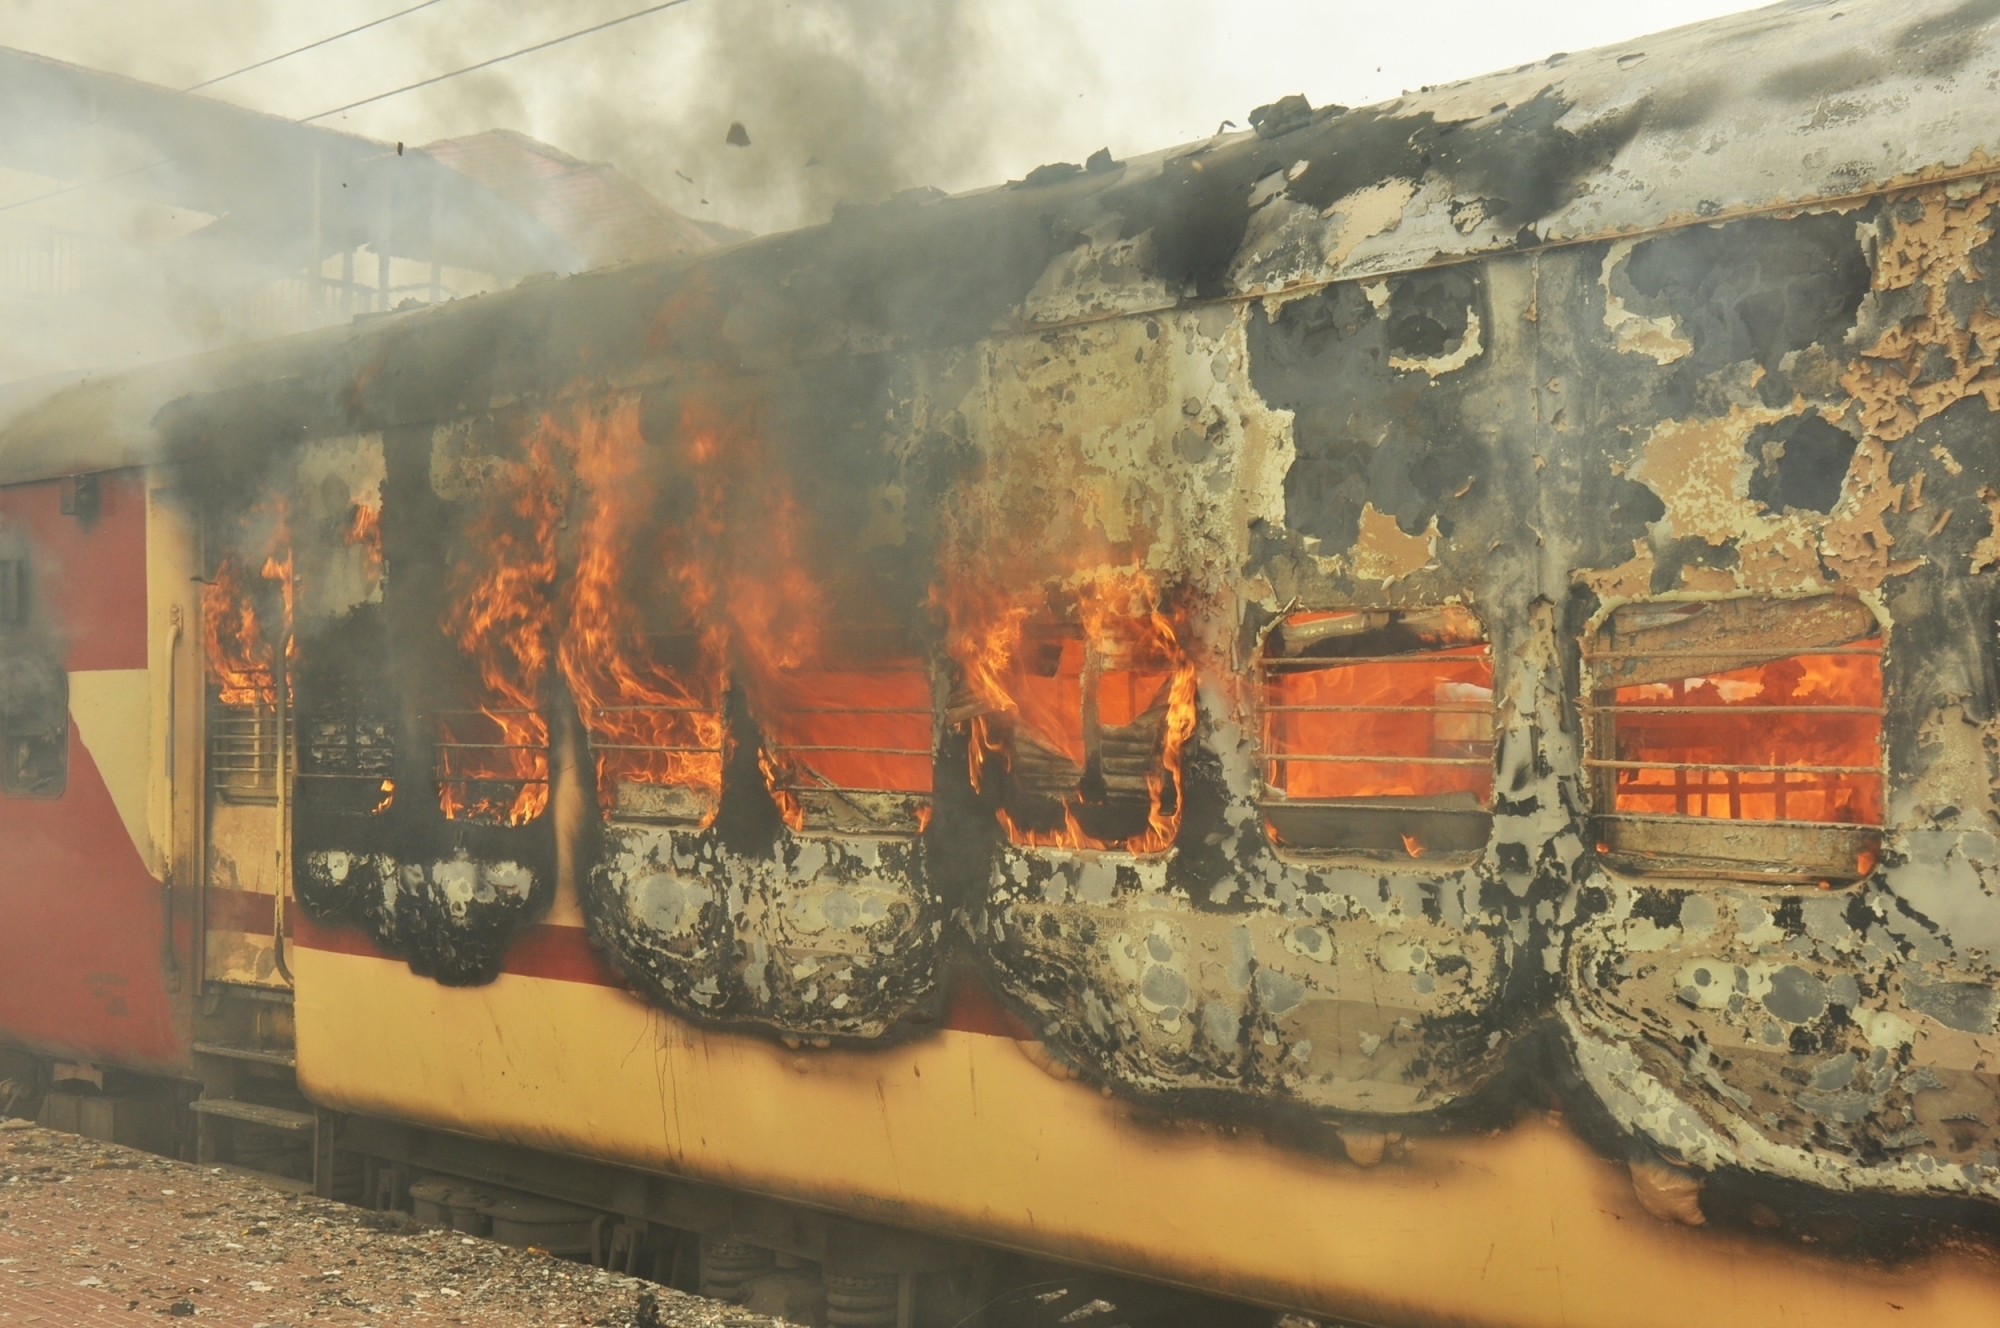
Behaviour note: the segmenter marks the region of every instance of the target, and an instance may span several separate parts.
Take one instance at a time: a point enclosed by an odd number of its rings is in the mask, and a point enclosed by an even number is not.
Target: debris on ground
[[[139,1312],[253,1328],[396,1323],[475,1324],[487,1328],[784,1328],[783,1321],[546,1254],[417,1224],[407,1213],[370,1211],[289,1191],[266,1177],[198,1166],[9,1120],[0,1122],[0,1328],[61,1328]]]

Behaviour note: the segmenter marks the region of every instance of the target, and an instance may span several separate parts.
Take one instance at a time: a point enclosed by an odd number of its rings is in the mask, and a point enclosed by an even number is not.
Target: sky
[[[1740,0],[1440,0],[1404,5],[1335,0],[687,0],[676,7],[485,70],[348,112],[323,122],[384,141],[417,144],[498,127],[519,130],[589,160],[607,160],[689,215],[763,232],[822,221],[839,200],[867,201],[922,184],[953,192],[1018,177],[1041,162],[1082,159],[1101,146],[1120,158],[1210,135],[1224,119],[1244,125],[1251,107],[1297,91],[1318,104],[1367,105],[1412,90],[1755,7]],[[0,44],[178,88],[409,7],[409,0],[0,0]],[[658,0],[565,0],[540,5],[440,0],[417,12],[205,90],[204,94],[285,117],[304,117],[641,9]],[[733,122],[745,125],[749,147],[724,141]]]

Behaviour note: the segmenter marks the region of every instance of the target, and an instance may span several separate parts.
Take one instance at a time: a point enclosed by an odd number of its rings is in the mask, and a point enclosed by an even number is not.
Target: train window
[[[379,604],[363,604],[341,619],[338,631],[311,636],[300,646],[294,672],[297,702],[296,790],[301,811],[345,816],[382,814],[389,810],[395,799],[396,703],[398,692],[392,677],[392,657]]]
[[[0,561],[0,627],[17,627],[26,625],[29,618],[28,564],[23,559],[5,559]]]
[[[1134,852],[1157,852],[1169,846],[1180,819],[1180,752],[1195,723],[1194,675],[1165,617],[1150,613],[1088,615],[1083,621],[1049,620],[1026,623],[993,687],[1004,693],[1008,709],[979,714],[971,727],[976,783],[984,790],[997,769],[1005,775],[992,786],[999,796],[999,818],[1011,842],[1029,847],[1120,848]]]
[[[1269,632],[1258,658],[1264,820],[1274,843],[1289,849],[1409,859],[1458,858],[1483,852],[1491,831],[1494,720],[1491,651],[1477,618],[1460,607],[1302,612],[1289,615]]]
[[[317,699],[302,686],[301,733],[298,774],[301,803],[338,814],[377,814],[387,811],[394,799],[394,729],[391,717],[350,694],[338,693]]]
[[[1667,875],[1726,875],[1826,883],[1867,875],[1878,857],[1883,813],[1883,638],[1877,618],[1857,599],[1827,596],[1799,600],[1741,599],[1625,605],[1612,613],[1590,638],[1586,652],[1590,748],[1599,850],[1621,869]]]
[[[580,708],[593,757],[600,807],[611,820],[694,826],[708,826],[719,811],[727,746],[726,675],[699,634],[683,631],[647,635],[643,647],[607,668],[601,661],[566,675]]]
[[[767,737],[763,763],[766,779],[788,825],[795,830],[913,833],[928,822],[933,776],[933,711],[930,676],[920,659],[893,658],[847,668],[784,671],[774,682],[760,718]]]
[[[257,694],[236,700],[213,696],[209,713],[209,767],[213,789],[230,802],[267,804],[276,802],[279,742],[278,717],[273,691],[268,684]]]
[[[5,694],[0,694],[0,794],[18,798],[51,799],[60,797],[66,789],[68,765],[68,678],[60,668],[10,668]]]
[[[439,789],[440,809],[448,819],[517,826],[533,821],[546,809],[550,798],[549,733],[546,719],[539,710],[525,706],[489,703],[483,706],[446,710],[436,714],[435,773]]]

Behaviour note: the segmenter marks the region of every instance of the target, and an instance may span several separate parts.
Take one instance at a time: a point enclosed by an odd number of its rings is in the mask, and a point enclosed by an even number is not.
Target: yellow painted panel
[[[161,868],[149,821],[150,777],[153,772],[149,740],[151,678],[147,669],[75,671],[69,674],[69,710],[81,742],[99,773],[141,860],[156,876]]]
[[[2000,1323],[2000,1276],[1963,1256],[1943,1257],[1893,1275],[1723,1233],[1666,1225],[1641,1211],[1622,1172],[1554,1125],[1534,1120],[1496,1137],[1420,1141],[1411,1160],[1367,1170],[1278,1148],[1253,1136],[1142,1123],[1124,1105],[1041,1072],[1007,1039],[951,1031],[894,1051],[794,1053],[757,1039],[699,1031],[645,1007],[623,990],[506,975],[486,988],[449,989],[411,975],[401,962],[304,949],[295,952],[300,1082],[322,1104],[713,1181],[923,1229],[1016,1246],[1280,1304],[1383,1321],[1621,1328],[1681,1328],[1692,1322],[1853,1328],[1873,1324]]]

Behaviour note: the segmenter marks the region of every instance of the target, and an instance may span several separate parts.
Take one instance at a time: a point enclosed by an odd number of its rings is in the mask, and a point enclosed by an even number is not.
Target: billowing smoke
[[[1060,0],[1002,3],[991,0],[701,0],[663,17],[687,52],[679,64],[696,82],[658,88],[664,104],[637,113],[628,80],[582,93],[554,112],[555,133],[578,155],[615,161],[667,201],[691,215],[763,232],[821,221],[842,201],[873,202],[903,188],[927,184],[953,191],[996,182],[1048,158],[1079,159],[1098,144],[1050,142],[1052,127],[1083,87],[1096,85],[1097,66]],[[741,125],[749,145],[729,143],[732,125]]]
[[[1062,0],[691,0],[687,4],[488,70],[317,122],[352,140],[337,151],[349,158],[504,128],[590,162],[604,162],[714,234],[777,231],[826,220],[840,201],[871,202],[918,184],[954,191],[998,182],[1050,159],[1080,160],[1101,143],[1072,140],[1078,94],[1100,82],[1088,40]],[[175,105],[79,112],[79,95],[38,98],[17,79],[0,99],[0,380],[124,366],[263,339],[403,303],[470,294],[539,270],[565,271],[622,256],[535,257],[468,275],[395,272],[386,297],[348,288],[329,305],[306,275],[311,190],[300,162],[272,159],[199,128],[158,130],[181,115]],[[363,34],[206,89],[185,104],[196,122],[208,98],[283,117],[304,117],[631,11],[636,5],[602,0],[491,24],[467,23],[467,6],[448,0]],[[314,19],[255,3],[222,28],[199,0],[160,0],[159,12],[84,32],[61,6],[17,0],[17,22],[0,43],[173,89],[187,87],[379,13],[334,6]],[[325,278],[380,286],[370,214],[327,236]],[[324,186],[334,201],[354,200],[360,183],[335,171]],[[500,231],[472,217],[468,230]]]

